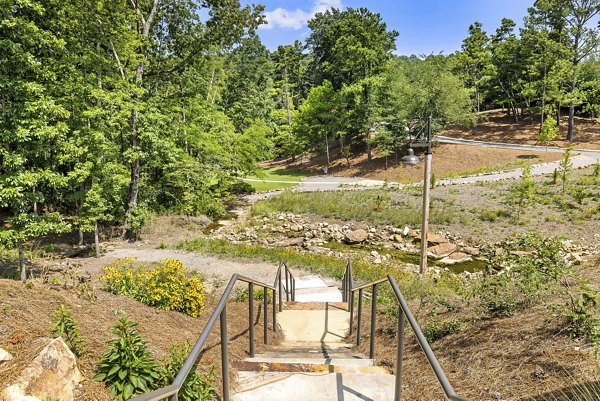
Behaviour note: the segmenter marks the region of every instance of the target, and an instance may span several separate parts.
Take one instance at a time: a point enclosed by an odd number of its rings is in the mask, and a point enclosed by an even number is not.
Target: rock
[[[369,233],[375,233],[377,232],[376,228],[373,227],[369,229]]]
[[[435,234],[428,233],[427,237],[428,245],[433,245],[433,246],[442,244],[449,243],[448,239],[442,236]]]
[[[364,230],[362,229],[358,229],[356,230],[347,232],[345,236],[345,241],[350,244],[355,244],[364,242],[368,237],[368,233]]]
[[[373,260],[373,263],[376,264],[381,264],[383,262],[381,258],[377,258]]]
[[[411,229],[407,226],[405,226],[402,232],[403,237],[404,236],[407,236],[409,234],[410,230]]]
[[[447,242],[446,243],[442,243],[438,245],[428,248],[428,255],[436,259],[441,259],[448,256],[457,250],[457,245]]]
[[[7,401],[25,401],[44,400],[48,397],[65,401],[73,401],[75,388],[81,382],[83,378],[77,366],[75,356],[68,348],[63,339],[59,338],[50,340],[48,344],[32,362],[25,368],[17,379],[15,384],[9,386],[2,393],[3,399]]]
[[[289,229],[293,232],[299,232],[303,230],[303,229],[302,225],[301,225],[294,223],[290,225]]]
[[[13,358],[13,357],[9,352],[4,350],[5,349],[0,348],[0,363],[12,360]]]
[[[480,254],[480,249],[475,247],[467,247],[465,248],[464,249],[465,253],[466,253],[473,256],[479,256]]]
[[[403,242],[403,238],[402,236],[398,234],[394,234],[392,237],[395,242],[399,243]]]
[[[304,238],[303,237],[300,237],[296,238],[291,238],[284,240],[283,241],[279,243],[279,246],[285,247],[300,246],[303,244],[304,240]]]
[[[441,263],[448,265],[471,261],[472,260],[471,256],[465,253],[461,252],[455,252],[450,255],[446,257],[441,259],[440,262]]]
[[[374,251],[370,251],[372,252],[370,253],[372,257],[377,258],[379,257],[379,253],[377,251],[373,250]]]
[[[333,241],[340,242],[344,239],[343,233],[342,235],[340,232],[334,232],[331,234],[331,238]]]

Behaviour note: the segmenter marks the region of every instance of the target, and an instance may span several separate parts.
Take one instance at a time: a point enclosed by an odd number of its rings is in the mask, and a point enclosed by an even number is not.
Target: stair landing
[[[266,352],[244,360],[232,362],[232,366],[237,370],[237,381],[232,400],[237,401],[369,401],[394,401],[394,387],[395,377],[384,367],[375,366],[374,361],[352,351],[352,344],[347,344],[345,339],[349,326],[349,314],[346,303],[341,303],[342,295],[338,288],[327,286],[319,277],[312,275],[296,278],[296,302],[288,302],[284,311],[278,314],[277,321],[283,332],[284,340],[280,345],[270,347]]]

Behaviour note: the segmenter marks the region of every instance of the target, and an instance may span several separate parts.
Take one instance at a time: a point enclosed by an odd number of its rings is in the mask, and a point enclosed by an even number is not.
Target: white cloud
[[[286,29],[297,30],[301,29],[307,25],[307,23],[316,13],[323,12],[331,8],[341,8],[342,4],[341,0],[315,0],[311,9],[312,10],[307,11],[300,9],[290,10],[279,7],[272,11],[269,11],[265,13],[267,24],[260,27],[264,29],[271,29],[275,27]]]

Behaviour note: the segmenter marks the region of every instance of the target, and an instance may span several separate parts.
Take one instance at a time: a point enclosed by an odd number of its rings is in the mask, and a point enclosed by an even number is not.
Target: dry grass
[[[561,329],[562,319],[554,315],[547,306],[539,306],[519,312],[508,318],[477,320],[476,305],[465,304],[458,310],[453,311],[451,315],[474,319],[472,324],[459,332],[451,334],[433,343],[432,348],[455,390],[461,396],[476,400],[566,401],[565,394],[584,383],[592,383],[598,380],[600,364],[591,347],[582,342],[570,339]],[[403,368],[403,399],[421,401],[445,400],[442,390],[411,330],[407,328],[407,338]],[[376,358],[378,363],[395,370],[397,324],[385,315],[378,315],[376,342]],[[357,350],[365,354],[369,352],[369,310],[365,307],[363,321],[363,341]],[[418,305],[412,304],[413,312]],[[581,398],[588,401],[595,398]]]
[[[95,401],[109,401],[104,385],[89,380],[95,373],[96,362],[107,348],[106,343],[112,335],[107,332],[108,327],[116,323],[121,313],[126,313],[139,324],[138,328],[142,336],[148,341],[149,349],[155,356],[160,357],[168,354],[170,344],[175,341],[181,342],[187,339],[195,342],[220,297],[220,291],[207,295],[205,312],[197,319],[177,312],[160,311],[123,296],[112,295],[101,290],[96,290],[97,300],[80,299],[74,291],[36,282],[32,288],[28,288],[21,283],[9,280],[0,280],[0,347],[14,355],[15,359],[0,371],[0,389],[12,383],[22,370],[37,354],[43,346],[40,338],[49,337],[54,312],[62,303],[69,307],[80,327],[81,335],[85,342],[84,353],[78,360],[79,367],[86,378],[76,400]],[[247,303],[230,302],[228,306],[229,350],[231,360],[247,357],[248,341],[247,331],[248,323]],[[220,378],[220,346],[218,324],[208,339],[199,365],[205,371],[214,364],[217,377]],[[262,348],[262,314],[255,327],[257,352]],[[269,330],[270,338],[276,343],[279,337]],[[258,316],[261,303],[257,301],[256,306]]]

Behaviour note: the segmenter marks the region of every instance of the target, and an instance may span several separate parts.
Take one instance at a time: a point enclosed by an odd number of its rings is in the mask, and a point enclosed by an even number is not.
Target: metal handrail
[[[375,349],[375,331],[377,299],[377,286],[382,283],[389,282],[399,304],[398,313],[398,326],[397,349],[396,371],[395,394],[395,401],[401,401],[402,365],[404,349],[404,333],[407,319],[414,332],[418,342],[438,380],[447,398],[452,401],[471,401],[456,394],[423,333],[418,323],[414,317],[395,280],[390,274],[387,277],[373,281],[367,284],[352,288],[351,283],[349,288],[350,318],[350,334],[352,334],[354,307],[354,294],[358,292],[357,338],[357,346],[361,341],[361,331],[362,315],[363,293],[364,289],[371,287],[372,298],[371,303],[371,321],[369,358],[373,360]],[[345,272],[343,280],[352,283],[352,279],[348,279]],[[347,265],[346,271],[351,275],[351,267],[349,273]]]
[[[276,297],[277,287],[237,274],[233,274],[217,306],[213,312],[201,334],[171,385],[156,390],[133,398],[132,401],[159,401],[167,398],[171,401],[177,401],[179,392],[198,359],[208,337],[215,325],[218,317],[220,321],[222,370],[223,400],[229,401],[229,376],[227,324],[226,306],[228,298],[238,280],[248,283],[249,299],[249,354],[254,357],[254,323],[253,318],[254,284],[263,288],[264,343],[268,345],[268,294],[267,290],[271,290],[273,295],[273,331],[276,332]]]

